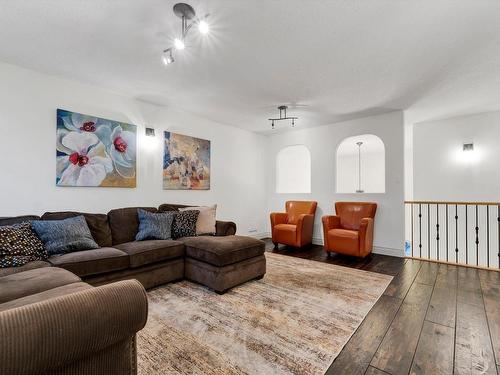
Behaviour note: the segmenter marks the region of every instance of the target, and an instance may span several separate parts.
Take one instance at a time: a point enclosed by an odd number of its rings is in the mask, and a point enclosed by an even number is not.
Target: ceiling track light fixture
[[[299,117],[292,117],[294,116],[288,117],[287,114],[287,108],[289,108],[285,105],[282,105],[278,107],[279,113],[279,118],[270,118],[267,120],[271,121],[271,126],[273,130],[275,127],[275,121],[287,120],[291,120],[291,123],[292,127],[295,127],[295,120],[299,119],[297,118]]]
[[[191,5],[184,3],[176,3],[173,8],[173,13],[181,19],[181,32],[180,36],[174,39],[174,45],[163,50],[162,60],[165,65],[171,64],[175,61],[173,55],[173,50],[181,50],[185,49],[185,40],[189,32],[195,24],[201,34],[208,34],[209,30],[209,26],[206,20],[210,14],[207,14],[201,18],[196,17],[195,11]]]

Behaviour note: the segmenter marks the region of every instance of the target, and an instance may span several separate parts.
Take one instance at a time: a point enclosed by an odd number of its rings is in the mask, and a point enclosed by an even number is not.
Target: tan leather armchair
[[[359,257],[365,257],[371,253],[373,245],[374,223],[374,219],[377,207],[377,203],[365,202],[336,202],[335,205],[336,216],[323,216],[322,218],[324,241],[324,247],[328,254],[334,252]]]
[[[276,248],[279,243],[297,247],[301,247],[310,244],[312,241],[315,211],[316,213],[317,202],[313,201],[287,201],[285,206],[286,213],[270,213],[272,236],[272,240]]]

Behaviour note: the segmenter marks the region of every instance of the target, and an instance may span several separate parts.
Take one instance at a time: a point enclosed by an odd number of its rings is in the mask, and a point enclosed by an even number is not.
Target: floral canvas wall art
[[[163,181],[163,188],[169,190],[206,190],[210,189],[210,141],[189,136],[168,132],[164,132],[164,139]]]
[[[58,109],[57,114],[56,185],[61,186],[74,186],[125,187],[136,187],[136,151],[137,127],[134,125],[100,118],[60,109]]]

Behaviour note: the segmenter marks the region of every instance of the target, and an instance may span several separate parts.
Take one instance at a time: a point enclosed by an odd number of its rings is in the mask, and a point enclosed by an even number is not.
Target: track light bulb
[[[201,34],[208,34],[209,30],[209,26],[207,22],[203,20],[201,20],[198,24],[198,28]]]
[[[175,38],[174,43],[175,48],[178,50],[183,50],[185,47],[184,41],[178,38]]]
[[[169,48],[169,50],[164,51],[162,58],[163,63],[166,65],[172,64],[175,61],[172,54],[172,52]]]

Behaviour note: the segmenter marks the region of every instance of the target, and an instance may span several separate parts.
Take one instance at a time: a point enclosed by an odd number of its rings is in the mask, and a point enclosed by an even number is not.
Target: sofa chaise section
[[[264,242],[253,238],[233,235],[224,237],[189,237],[181,239],[186,247],[185,274],[186,279],[205,285],[221,294],[234,287],[254,279],[262,278],[266,272],[265,246]]]

